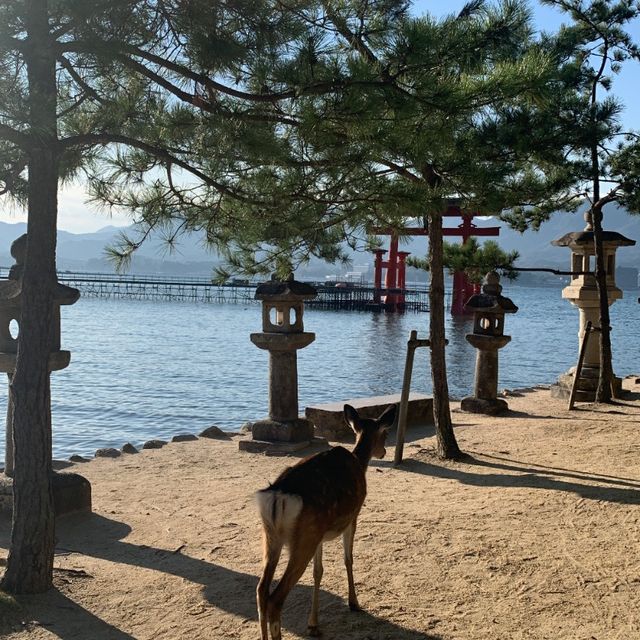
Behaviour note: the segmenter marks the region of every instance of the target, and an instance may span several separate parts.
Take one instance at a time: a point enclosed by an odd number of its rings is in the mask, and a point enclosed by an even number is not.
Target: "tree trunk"
[[[11,544],[2,588],[12,593],[39,593],[51,588],[54,545],[54,517],[51,478],[52,469],[49,354],[52,346],[52,309],[56,280],[55,262],[58,170],[56,119],[56,89],[55,58],[49,33],[47,0],[27,0],[25,4],[25,21],[27,33],[25,52],[29,86],[30,147],[28,153],[28,241],[23,275],[21,316],[19,326],[17,362],[10,391],[14,406],[13,429],[15,447],[14,500]]]
[[[601,207],[596,205],[592,208],[591,215],[593,229],[596,266],[595,274],[599,297],[600,325],[600,361],[599,378],[596,393],[596,402],[612,402],[612,387],[613,379],[610,317],[607,288],[607,277],[602,238],[603,229],[602,224],[603,215]]]
[[[429,218],[429,249],[430,289],[429,293],[430,313],[431,369],[433,389],[433,410],[437,441],[436,449],[438,456],[444,459],[456,459],[461,456],[461,452],[456,441],[451,419],[445,356],[445,310],[443,254],[442,217],[440,213],[432,213]]]

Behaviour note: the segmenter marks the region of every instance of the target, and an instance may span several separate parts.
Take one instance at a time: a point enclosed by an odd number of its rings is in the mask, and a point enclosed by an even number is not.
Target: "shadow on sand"
[[[514,488],[524,487],[547,490],[570,492],[578,495],[582,498],[624,504],[640,505],[640,479],[620,478],[612,476],[585,473],[577,471],[541,466],[529,466],[525,463],[504,458],[482,454],[484,460],[468,455],[454,467],[408,458],[397,469],[413,473],[454,480],[466,485],[477,486],[509,487]],[[483,467],[511,473],[475,473],[473,467]],[[583,482],[571,482],[564,479],[579,480]]]
[[[61,551],[78,553],[111,561],[164,572],[203,586],[203,597],[212,605],[245,620],[254,621],[258,635],[255,595],[258,577],[184,555],[179,552],[130,543],[123,539],[132,531],[128,524],[95,514],[67,516],[57,522],[58,545]],[[43,626],[51,633],[64,640],[132,640],[132,636],[103,621],[55,589],[45,595],[19,599],[19,604],[38,617],[38,626]],[[439,636],[404,628],[386,620],[364,612],[351,613],[344,599],[326,591],[321,591],[320,606],[320,622],[324,638],[328,640],[348,636],[364,640],[382,637],[397,640],[439,640]],[[296,585],[286,602],[282,620],[284,628],[300,637],[306,637],[306,622],[311,600],[311,586]],[[0,527],[0,545],[8,546],[10,532],[5,522]],[[64,625],[58,623],[64,617]]]

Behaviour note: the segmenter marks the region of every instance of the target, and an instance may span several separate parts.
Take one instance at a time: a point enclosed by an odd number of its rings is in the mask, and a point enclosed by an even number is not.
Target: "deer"
[[[388,430],[395,421],[396,405],[391,405],[376,419],[361,418],[353,406],[345,404],[343,417],[356,434],[355,446],[352,451],[340,446],[315,454],[284,470],[273,484],[255,494],[263,531],[263,572],[257,587],[257,601],[261,640],[268,640],[268,630],[272,640],[281,640],[281,613],[286,597],[302,576],[312,557],[314,583],[308,626],[309,635],[318,636],[319,587],[323,572],[322,555],[322,542],[333,539],[342,534],[345,564],[348,582],[348,604],[352,611],[360,611],[353,576],[353,547],[357,521],[367,493],[365,473],[372,457],[380,459],[386,455],[385,443]],[[282,577],[271,593],[270,588],[284,544],[289,548],[289,560]]]

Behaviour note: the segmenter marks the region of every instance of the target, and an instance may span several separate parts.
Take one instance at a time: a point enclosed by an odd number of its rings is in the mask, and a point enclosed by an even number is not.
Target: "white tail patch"
[[[284,493],[267,489],[256,493],[255,496],[261,518],[266,527],[281,537],[287,538],[292,531],[295,523],[302,510],[303,504],[302,498],[297,495]]]

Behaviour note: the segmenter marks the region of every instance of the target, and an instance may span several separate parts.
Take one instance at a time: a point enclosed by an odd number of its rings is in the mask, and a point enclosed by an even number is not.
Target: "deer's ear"
[[[356,409],[350,405],[346,404],[344,406],[344,416],[347,423],[353,430],[357,433],[361,431],[360,424],[360,419]]]
[[[387,429],[391,427],[395,421],[397,408],[395,404],[392,404],[381,414],[378,420],[380,427],[386,427]]]

